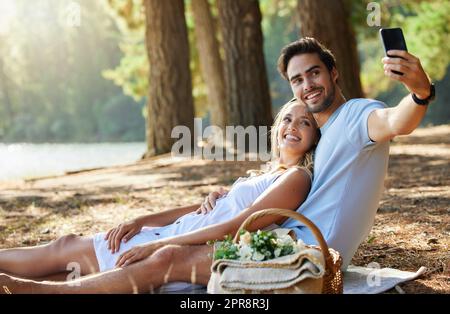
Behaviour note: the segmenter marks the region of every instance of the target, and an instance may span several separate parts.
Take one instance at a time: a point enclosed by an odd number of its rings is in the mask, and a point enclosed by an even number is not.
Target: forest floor
[[[259,169],[259,162],[236,162],[174,159],[166,155],[124,166],[112,167],[67,174],[63,176],[44,178],[33,180],[0,183],[0,248],[42,244],[68,233],[87,235],[106,230],[124,221],[140,215],[182,205],[200,203],[207,194],[221,186],[230,187],[235,178],[245,175],[246,169]],[[395,139],[391,146],[388,176],[385,181],[385,189],[373,228],[367,240],[363,242],[352,260],[352,264],[362,266],[376,261],[381,267],[390,267],[413,272],[426,265],[428,271],[420,278],[399,286],[406,293],[450,293],[450,125],[417,129],[413,134]],[[388,293],[399,293],[394,288]]]

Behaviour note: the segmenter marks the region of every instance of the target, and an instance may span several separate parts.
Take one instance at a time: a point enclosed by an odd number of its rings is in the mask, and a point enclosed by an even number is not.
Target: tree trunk
[[[314,37],[331,50],[335,56],[339,73],[339,77],[338,82],[344,95],[347,99],[363,97],[363,93],[360,78],[360,69],[355,34],[351,25],[349,12],[345,0],[298,0],[298,8],[300,23],[300,30],[302,36]]]
[[[225,77],[228,121],[228,125],[240,125],[244,127],[252,125],[256,126],[270,126],[272,122],[271,102],[268,84],[263,51],[263,37],[261,27],[261,13],[257,0],[217,0],[225,58]]]
[[[193,105],[191,75],[189,65],[189,47],[183,0],[145,0],[146,24],[146,42],[150,68],[149,75],[149,86],[147,128],[147,143],[148,149],[146,157],[169,152],[176,139],[171,138],[172,129],[178,125],[187,126],[193,135],[194,112]]]
[[[226,127],[226,112],[225,89],[223,65],[219,52],[219,44],[216,35],[217,31],[215,25],[208,0],[193,0],[191,5],[195,26],[196,42],[200,60],[200,64],[202,75],[207,87],[208,93],[208,107],[210,112],[212,125],[216,125],[222,128]]]

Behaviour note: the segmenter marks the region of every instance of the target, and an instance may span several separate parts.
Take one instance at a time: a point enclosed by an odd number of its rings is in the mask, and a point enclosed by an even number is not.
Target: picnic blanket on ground
[[[378,294],[389,290],[400,284],[417,278],[424,274],[426,270],[426,267],[421,267],[415,272],[403,271],[391,268],[373,268],[350,265],[344,273],[344,294]],[[174,289],[178,283],[170,283],[160,288],[159,293],[170,293],[193,294],[206,294],[206,287],[198,285],[186,285],[183,289],[179,290]]]
[[[384,292],[393,288],[399,284],[415,279],[424,274],[426,270],[426,267],[421,267],[415,272],[403,271],[391,268],[373,268],[350,265],[344,273],[344,294],[376,294]]]

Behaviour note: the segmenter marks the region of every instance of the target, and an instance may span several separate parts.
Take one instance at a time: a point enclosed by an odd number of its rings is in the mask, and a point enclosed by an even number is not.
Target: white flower
[[[281,249],[280,248],[276,248],[274,251],[274,255],[277,259],[279,257],[281,253]]]
[[[253,254],[252,259],[252,260],[256,261],[260,261],[264,260],[265,256],[265,255],[260,253],[260,252],[255,251]]]
[[[240,257],[240,260],[251,260],[252,256],[253,250],[250,246],[246,245],[241,245],[239,249],[239,253],[238,253]]]
[[[283,246],[294,245],[294,242],[292,238],[288,235],[283,235],[277,239],[277,245],[279,246]]]
[[[296,244],[297,246],[302,248],[306,246],[304,242],[302,241],[304,240],[298,239]]]
[[[306,247],[305,243],[300,239],[299,238],[293,247],[294,254],[295,253],[299,252],[300,251],[305,249]]]
[[[250,245],[252,237],[251,236],[250,232],[246,231],[248,232],[246,232],[242,235],[240,237],[240,245]]]

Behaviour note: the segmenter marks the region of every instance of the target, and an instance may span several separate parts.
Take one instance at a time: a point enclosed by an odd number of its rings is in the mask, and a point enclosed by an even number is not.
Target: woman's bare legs
[[[163,247],[147,258],[123,268],[119,268],[109,271],[97,274],[90,275],[71,282],[39,282],[10,277],[10,276],[0,274],[0,293],[3,293],[2,288],[11,293],[146,293],[154,291],[155,289],[168,282],[178,281],[191,282],[206,285],[210,277],[211,258],[208,254],[212,252],[212,247],[207,245],[185,246],[170,245]]]
[[[0,272],[5,272],[14,276],[32,278],[44,277],[68,271],[75,275],[85,275],[98,272],[99,268],[93,245],[93,241],[91,237],[84,237],[73,235],[66,235],[48,244],[33,247],[4,249],[0,250]]]

